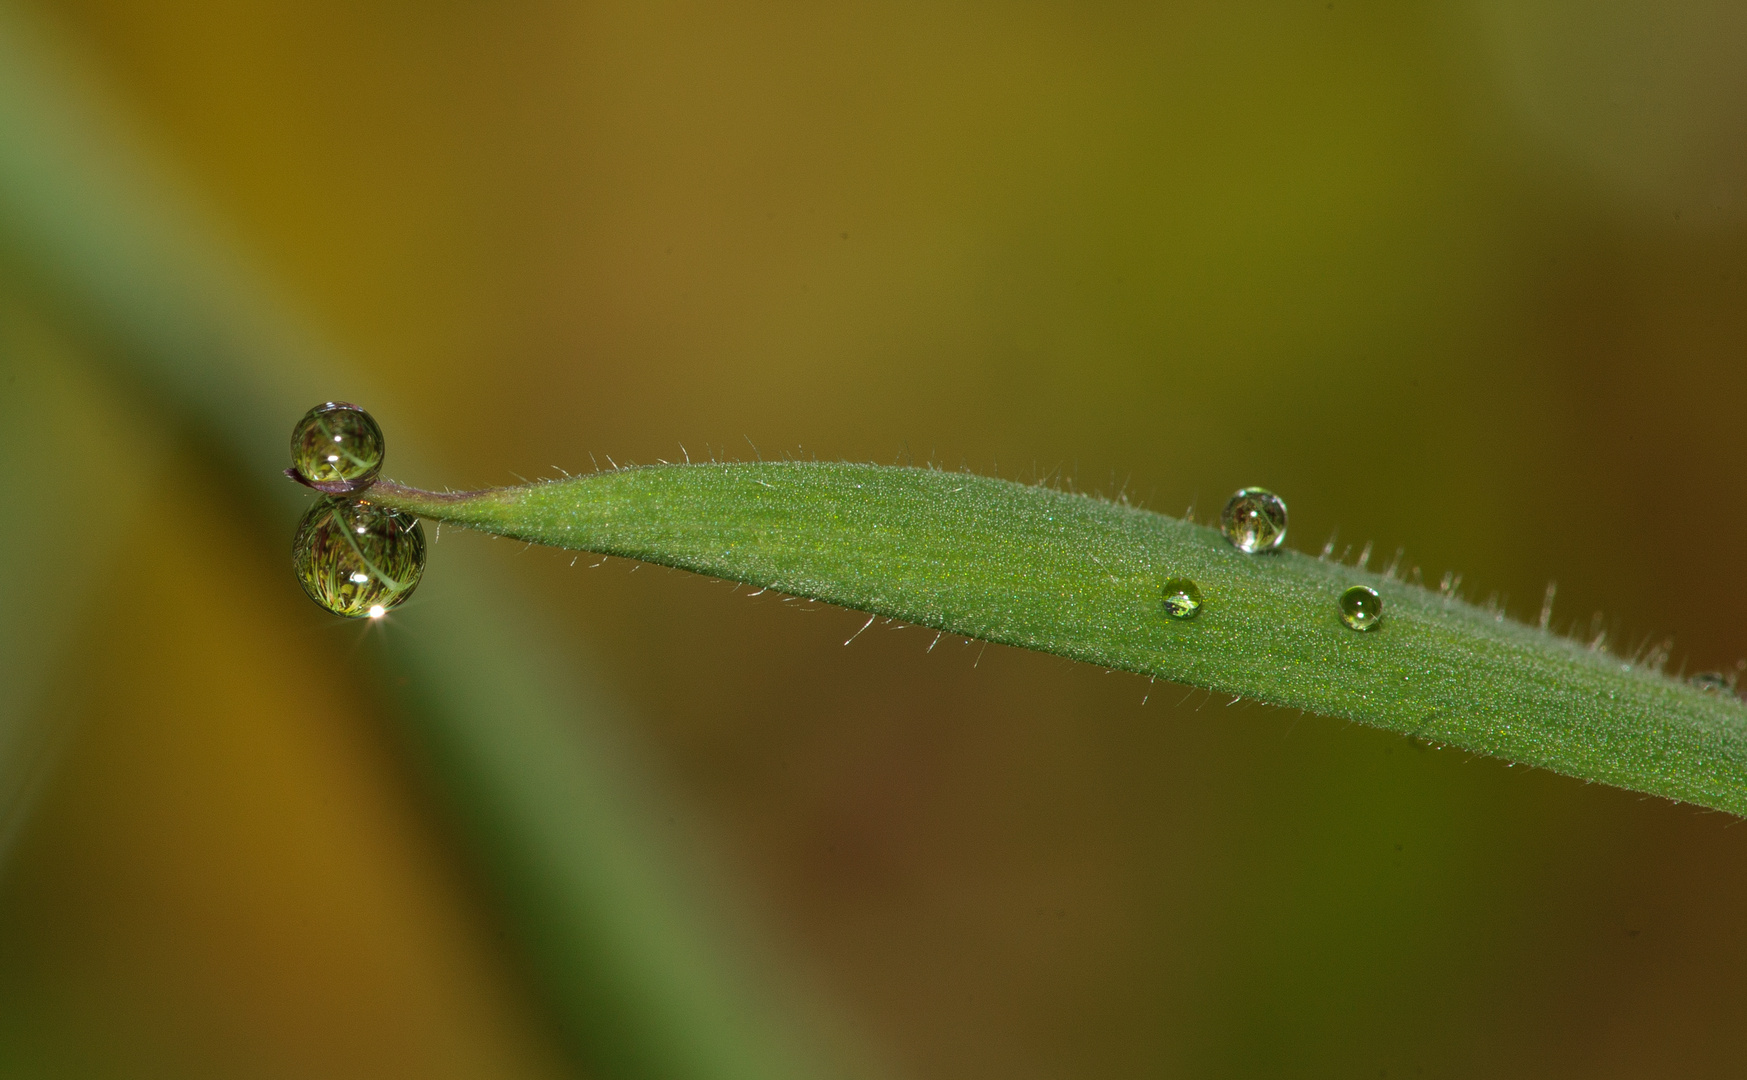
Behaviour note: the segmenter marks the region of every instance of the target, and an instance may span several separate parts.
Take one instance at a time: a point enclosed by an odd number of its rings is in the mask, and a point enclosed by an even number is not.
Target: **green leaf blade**
[[[416,513],[532,542],[641,560],[806,597],[963,636],[1044,652],[1244,698],[1344,718],[1583,778],[1747,815],[1747,708],[1734,695],[1706,691],[1415,585],[1288,550],[1264,556],[1239,553],[1211,528],[1084,496],[961,473],[840,463],[786,462],[653,466],[459,496],[439,496],[381,483],[370,497]],[[1384,624],[1369,633],[1350,630],[1337,620],[1337,597],[1352,584],[1367,584],[1384,596]],[[1172,576],[1191,577],[1201,588],[1206,604],[1194,620],[1172,621],[1161,608],[1161,585]]]

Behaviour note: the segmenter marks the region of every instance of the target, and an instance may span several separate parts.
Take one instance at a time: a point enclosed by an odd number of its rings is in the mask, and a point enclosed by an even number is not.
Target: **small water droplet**
[[[309,486],[331,495],[353,494],[368,488],[375,480],[382,466],[385,448],[383,435],[376,421],[362,408],[345,402],[328,402],[312,408],[296,425],[290,442],[294,469]]]
[[[1689,683],[1699,690],[1708,692],[1721,693],[1732,691],[1731,680],[1721,672],[1711,671],[1706,671],[1690,676]]]
[[[1165,581],[1163,588],[1163,605],[1166,614],[1173,619],[1187,620],[1195,617],[1203,605],[1202,595],[1196,583],[1191,578],[1175,577]]]
[[[413,516],[364,501],[327,496],[313,504],[300,523],[293,544],[293,567],[297,578],[311,599],[335,614],[350,618],[378,618],[406,600],[420,581],[426,561],[425,540],[421,523]]]
[[[1238,491],[1228,500],[1221,514],[1221,530],[1228,540],[1241,551],[1251,554],[1275,551],[1283,543],[1287,528],[1287,506],[1278,496],[1263,488],[1249,487]]]
[[[1356,631],[1367,631],[1375,628],[1381,621],[1383,604],[1380,595],[1372,588],[1356,584],[1343,592],[1339,599],[1339,617],[1343,624]]]

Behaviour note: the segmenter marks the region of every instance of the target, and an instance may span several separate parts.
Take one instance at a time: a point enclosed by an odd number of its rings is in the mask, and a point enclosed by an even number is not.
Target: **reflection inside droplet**
[[[327,496],[311,506],[299,526],[293,545],[293,568],[307,595],[329,611],[348,618],[379,617],[408,598],[422,577],[426,554],[422,527],[415,517],[363,501]]]
[[[1228,540],[1241,551],[1251,554],[1275,551],[1280,547],[1286,534],[1288,514],[1286,504],[1278,496],[1263,488],[1249,487],[1238,491],[1228,501],[1221,513],[1221,530]]]
[[[1166,614],[1173,619],[1186,620],[1195,617],[1203,605],[1202,595],[1197,585],[1193,580],[1182,577],[1174,577],[1165,582],[1163,588],[1163,605]]]
[[[328,494],[353,494],[368,488],[378,475],[384,458],[384,440],[379,425],[365,410],[345,402],[328,402],[311,409],[297,424],[292,435],[291,450],[294,469],[305,482]]]

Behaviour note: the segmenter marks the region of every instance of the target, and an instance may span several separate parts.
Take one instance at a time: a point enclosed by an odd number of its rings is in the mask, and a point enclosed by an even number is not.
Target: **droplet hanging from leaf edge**
[[[326,610],[346,618],[379,618],[408,599],[422,578],[426,557],[426,545],[421,523],[414,516],[365,501],[329,496],[316,501],[305,514],[293,539],[293,570],[307,595]]]

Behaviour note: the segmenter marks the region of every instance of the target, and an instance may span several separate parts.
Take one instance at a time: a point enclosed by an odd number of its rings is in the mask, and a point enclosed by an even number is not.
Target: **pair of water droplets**
[[[386,451],[380,426],[365,410],[345,402],[328,402],[311,409],[294,428],[291,445],[294,478],[325,495],[307,510],[295,534],[292,553],[294,573],[310,598],[329,611],[345,617],[378,619],[408,598],[421,579],[427,556],[423,527],[415,517],[374,503],[362,497],[378,478]]]
[[[1237,491],[1225,504],[1220,519],[1221,532],[1233,546],[1246,554],[1265,554],[1278,550],[1285,540],[1288,518],[1286,503],[1276,495],[1264,488],[1248,487]],[[1337,615],[1342,624],[1356,631],[1369,631],[1381,624],[1382,600],[1376,590],[1357,584],[1343,592],[1337,602]],[[1195,581],[1185,577],[1172,577],[1163,584],[1163,608],[1168,617],[1180,620],[1192,619],[1198,615],[1205,602]]]

